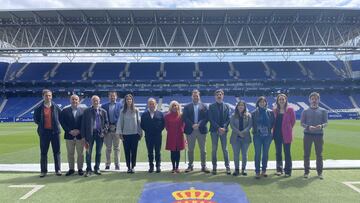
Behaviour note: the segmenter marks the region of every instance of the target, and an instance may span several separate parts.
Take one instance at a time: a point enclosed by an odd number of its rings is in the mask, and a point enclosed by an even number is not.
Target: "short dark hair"
[[[113,94],[114,93],[117,97],[117,92],[115,91],[110,91],[109,90],[108,95]]]
[[[46,95],[45,94],[50,92],[52,95],[52,91],[48,89],[43,89],[42,92],[42,96]]]
[[[224,95],[224,91],[221,89],[219,89],[215,91],[215,95],[219,93],[222,93],[220,94]]]
[[[198,89],[194,89],[192,92],[192,94],[196,94],[195,93],[200,95],[200,91]]]
[[[317,92],[312,92],[311,94],[310,92],[309,99],[312,99],[310,98],[314,96],[318,97],[319,100],[320,98],[320,94]]]

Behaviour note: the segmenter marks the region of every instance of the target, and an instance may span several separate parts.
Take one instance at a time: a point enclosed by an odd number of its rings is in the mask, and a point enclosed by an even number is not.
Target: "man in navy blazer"
[[[140,121],[141,127],[145,133],[145,139],[148,152],[149,169],[148,172],[151,173],[154,171],[154,166],[153,162],[154,156],[154,151],[155,149],[156,172],[157,173],[161,172],[160,166],[161,162],[161,156],[160,152],[161,150],[162,136],[162,132],[165,126],[165,122],[164,118],[163,113],[155,109],[157,105],[155,98],[148,98],[148,110],[143,113],[141,117],[141,123]]]
[[[99,168],[101,159],[101,154],[103,142],[104,137],[107,132],[108,128],[108,120],[107,113],[104,109],[100,107],[100,99],[96,94],[91,97],[92,106],[86,109],[85,110],[82,117],[81,134],[84,139],[85,139],[86,159],[87,168],[86,169],[85,177],[91,176],[92,174],[91,160],[92,154],[92,150],[95,143],[96,143],[96,147],[94,173],[98,175],[102,175]]]
[[[201,156],[201,171],[207,173],[211,172],[206,168],[206,145],[205,147],[206,139],[206,135],[208,130],[206,125],[208,121],[208,111],[207,106],[200,101],[200,92],[197,90],[192,90],[192,102],[186,105],[183,110],[183,114],[182,118],[185,123],[185,127],[184,131],[187,136],[188,148],[188,154],[189,160],[188,167],[185,172],[193,171],[194,151],[196,141],[197,139],[200,150]]]
[[[104,138],[104,142],[106,147],[106,157],[105,170],[109,170],[110,168],[111,162],[111,158],[112,146],[114,150],[114,158],[115,170],[120,170],[119,164],[120,162],[120,139],[118,135],[116,135],[116,126],[122,106],[120,102],[117,102],[117,92],[113,91],[108,92],[109,102],[101,106],[107,112],[109,124],[109,128],[108,132],[105,136]]]
[[[75,161],[74,155],[76,150],[77,156],[77,160],[78,174],[82,177],[83,173],[84,153],[83,155],[84,144],[81,135],[81,122],[83,113],[85,108],[79,106],[80,100],[78,95],[74,94],[75,95],[71,95],[70,100],[71,105],[65,108],[61,112],[60,117],[60,121],[61,125],[64,130],[64,138],[66,141],[67,155],[69,166],[69,170],[66,174],[67,177],[75,173],[74,167]]]
[[[218,140],[220,139],[226,170],[226,172],[229,176],[231,173],[229,163],[229,157],[227,147],[227,136],[228,128],[230,121],[230,109],[228,105],[223,102],[224,94],[223,90],[215,90],[215,100],[217,101],[209,106],[209,113],[210,129],[212,141],[212,161],[213,169],[212,173],[215,175],[217,172],[217,152]]]
[[[42,178],[46,176],[48,171],[47,166],[48,161],[47,156],[50,144],[50,142],[52,146],[55,168],[55,172],[58,177],[62,175],[61,171],[60,150],[60,124],[59,119],[61,111],[57,104],[52,101],[52,91],[48,90],[49,89],[44,89],[42,93],[43,98],[43,102],[42,102],[35,108],[34,113],[34,121],[38,126],[37,130],[40,140],[40,144],[41,158],[40,162],[41,168],[41,172],[40,177]]]

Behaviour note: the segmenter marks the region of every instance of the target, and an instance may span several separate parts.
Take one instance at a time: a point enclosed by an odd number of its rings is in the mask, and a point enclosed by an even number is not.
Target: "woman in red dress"
[[[184,131],[184,123],[181,117],[181,108],[180,104],[176,101],[172,101],[169,106],[169,110],[167,114],[165,116],[165,127],[167,131],[166,150],[172,151],[171,152],[171,157],[172,167],[173,165],[172,173],[178,173],[180,172],[178,168],[179,167],[180,157],[180,151],[184,149],[185,148]]]

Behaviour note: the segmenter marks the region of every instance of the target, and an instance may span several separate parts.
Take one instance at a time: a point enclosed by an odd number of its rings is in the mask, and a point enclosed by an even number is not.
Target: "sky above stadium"
[[[71,8],[75,9],[82,8],[90,8],[94,9],[103,8],[211,8],[258,7],[337,7],[356,8],[360,8],[360,0],[286,0],[288,1],[280,0],[146,0],[100,0],[80,0],[76,1],[72,0],[0,0],[1,10],[15,9],[53,9],[64,8],[62,9]]]

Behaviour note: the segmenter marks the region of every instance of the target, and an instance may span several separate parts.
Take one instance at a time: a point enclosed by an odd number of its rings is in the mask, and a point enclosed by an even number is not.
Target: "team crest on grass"
[[[154,182],[152,183],[148,183],[144,185],[144,188],[140,198],[139,203],[195,203],[220,203],[224,202],[239,203],[247,203],[249,202],[246,195],[238,183],[209,182],[205,183],[201,182],[170,183],[160,182]]]

